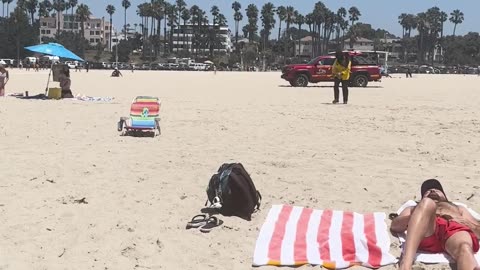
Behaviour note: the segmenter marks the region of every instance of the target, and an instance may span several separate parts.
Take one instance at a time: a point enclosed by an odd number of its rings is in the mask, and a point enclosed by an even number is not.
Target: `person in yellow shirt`
[[[346,104],[348,103],[348,96],[349,92],[348,87],[350,77],[351,69],[351,64],[350,57],[348,52],[344,53],[340,51],[336,51],[336,59],[333,65],[332,72],[334,79],[334,97],[333,104],[337,104],[339,101],[339,87],[341,82],[342,86],[343,103]]]

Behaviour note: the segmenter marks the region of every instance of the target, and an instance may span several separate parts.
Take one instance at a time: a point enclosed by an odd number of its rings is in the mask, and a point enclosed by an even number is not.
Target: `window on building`
[[[45,34],[45,30],[41,30],[41,34]]]
[[[47,22],[42,22],[42,26],[45,27],[47,26]]]
[[[46,30],[46,34],[51,34],[51,30]]]
[[[94,31],[90,31],[90,35],[94,35],[96,33]]]
[[[95,33],[96,35],[100,35],[100,31],[96,31]]]
[[[95,42],[98,43],[100,42],[100,39],[96,38],[98,39],[95,39]]]
[[[99,23],[98,22],[96,27],[99,28],[101,27],[101,24]]]
[[[90,38],[90,43],[94,43],[96,41],[92,38]]]
[[[110,27],[106,26],[105,25],[105,30],[110,30],[108,28]]]

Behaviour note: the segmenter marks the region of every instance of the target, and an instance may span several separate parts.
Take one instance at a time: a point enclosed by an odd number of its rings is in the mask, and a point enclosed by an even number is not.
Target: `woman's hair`
[[[344,57],[344,55],[342,51],[338,50],[337,50],[335,54],[337,60],[342,61]]]
[[[64,73],[66,77],[70,78],[70,71],[68,67],[65,67],[63,71],[63,73]]]
[[[347,67],[350,61],[350,56],[348,52],[344,52],[346,53],[343,53],[343,58],[341,62],[341,64],[345,67]]]

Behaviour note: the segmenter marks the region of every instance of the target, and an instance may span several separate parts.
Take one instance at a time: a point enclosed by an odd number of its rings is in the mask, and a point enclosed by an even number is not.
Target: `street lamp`
[[[241,49],[240,53],[241,57],[241,71],[244,71],[243,54],[243,52]]]

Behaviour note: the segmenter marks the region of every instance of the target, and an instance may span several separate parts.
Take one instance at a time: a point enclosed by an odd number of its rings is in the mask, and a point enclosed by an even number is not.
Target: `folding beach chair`
[[[118,123],[118,131],[121,132],[125,129],[124,135],[130,134],[134,135],[140,132],[148,131],[153,132],[153,136],[157,136],[156,131],[158,131],[158,135],[160,135],[161,131],[159,123],[160,120],[159,115],[160,105],[160,101],[157,97],[143,96],[137,96],[133,101],[131,105],[130,117],[121,117]]]

